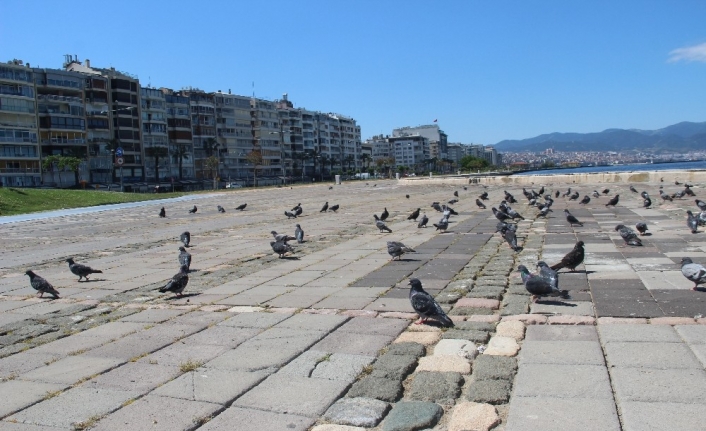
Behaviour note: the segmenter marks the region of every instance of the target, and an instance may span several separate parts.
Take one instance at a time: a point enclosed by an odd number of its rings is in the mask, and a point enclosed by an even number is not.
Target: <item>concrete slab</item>
[[[662,369],[700,369],[702,366],[692,352],[685,344],[675,343],[633,342],[612,342],[605,345],[606,359],[610,367],[640,367]]]
[[[349,319],[347,316],[329,315],[303,314],[301,313],[293,316],[275,325],[275,328],[283,328],[307,331],[320,331],[328,333],[341,325]]]
[[[237,429],[254,430],[258,429],[276,431],[306,431],[316,420],[316,419],[293,414],[286,414],[278,413],[256,409],[244,408],[234,406],[227,409],[212,420],[198,429],[201,431],[231,431]]]
[[[520,364],[554,364],[577,365],[604,365],[603,352],[598,342],[584,341],[531,341],[525,340],[518,358]]]
[[[560,431],[573,430],[620,431],[621,427],[613,401],[605,399],[569,398],[533,397],[513,397],[509,411],[505,431]]]
[[[514,396],[527,397],[585,398],[613,400],[613,395],[610,380],[605,366],[592,365],[524,364],[520,367],[514,382]]]
[[[650,290],[657,289],[663,289],[690,290],[693,284],[682,275],[680,271],[676,270],[677,271],[640,271],[638,274],[645,287]]]
[[[252,388],[266,378],[270,374],[266,372],[248,372],[229,370],[224,370],[202,367],[194,371],[186,373],[156,389],[152,394],[168,397],[184,399],[194,401],[201,401],[225,405]]]
[[[704,387],[706,387],[706,372],[702,369],[673,369],[633,368],[615,367],[610,370],[613,385],[615,389],[617,398],[621,403],[626,401],[663,402],[674,402],[690,404],[706,404],[706,400],[702,397]]]
[[[623,431],[652,431],[675,430],[699,430],[703,428],[703,404],[666,403],[660,402],[650,402],[627,401],[619,403],[623,422]]]
[[[31,405],[44,399],[49,394],[65,389],[67,385],[25,381],[13,380],[0,383],[0,391],[7,396],[0,397],[0,417],[4,417],[8,415]],[[0,425],[1,430],[3,425]]]
[[[168,366],[136,362],[130,362],[101,375],[85,383],[84,386],[88,388],[104,388],[128,391],[134,391],[143,394],[148,392],[180,375],[182,371],[176,366]]]
[[[530,305],[530,313],[535,314],[570,315],[593,316],[595,315],[592,303],[589,301],[577,301],[555,300],[539,300]]]
[[[309,377],[322,379],[337,380],[352,383],[363,370],[367,366],[375,360],[375,356],[368,356],[352,355],[341,353],[333,353],[323,361],[319,362]]]
[[[292,314],[282,313],[272,313],[256,312],[254,313],[241,313],[220,323],[219,326],[224,326],[248,328],[253,328],[266,329],[273,326],[290,317]]]
[[[387,319],[377,318],[355,317],[340,327],[337,331],[348,333],[379,335],[383,335],[395,337],[401,333],[404,329],[408,327],[410,323],[408,320],[400,319]]]
[[[119,365],[123,361],[113,358],[97,358],[82,355],[78,356],[73,356],[62,359],[43,367],[38,368],[21,375],[20,378],[24,380],[30,380],[49,383],[65,384],[70,385],[91,376],[105,372]]]
[[[163,309],[147,309],[118,320],[124,322],[155,323],[160,323],[185,313],[187,310]]]
[[[350,333],[335,331],[312,347],[313,349],[326,352],[351,354],[352,355],[369,356],[376,357],[379,350],[391,343],[394,339],[394,337],[383,335],[360,334],[354,336]]]
[[[529,325],[526,330],[525,339],[527,341],[598,341],[598,337],[595,326],[582,326],[540,325]]]
[[[673,327],[679,335],[683,340],[689,344],[706,344],[706,325],[682,325],[678,326]]]
[[[251,328],[235,327],[217,325],[182,339],[181,342],[188,346],[201,345],[208,345],[223,346],[233,348],[237,346],[260,333],[262,329],[256,328]]]
[[[668,325],[626,325],[616,324],[614,325],[598,325],[598,329],[602,343],[617,342],[651,342],[678,343],[682,341],[675,329]]]
[[[156,364],[177,367],[189,362],[196,363],[205,363],[226,352],[232,349],[228,346],[210,345],[200,345],[189,343],[179,341],[144,357],[138,360],[142,363]]]

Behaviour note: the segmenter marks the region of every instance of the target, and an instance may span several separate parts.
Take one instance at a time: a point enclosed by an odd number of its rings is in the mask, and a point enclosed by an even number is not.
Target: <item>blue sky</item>
[[[493,144],[504,139],[521,139],[552,132],[592,132],[612,128],[656,129],[682,121],[706,121],[706,1],[573,1],[369,0],[171,1],[123,0],[117,2],[28,0],[3,2],[0,17],[0,60],[20,59],[42,67],[60,68],[65,54],[75,54],[99,67],[113,67],[136,74],[144,84],[177,88],[188,86],[251,95],[263,98],[276,99],[286,92],[295,105],[309,109],[336,112],[354,117],[361,126],[363,139],[379,133],[388,134],[396,127],[429,124],[436,118],[451,142]]]

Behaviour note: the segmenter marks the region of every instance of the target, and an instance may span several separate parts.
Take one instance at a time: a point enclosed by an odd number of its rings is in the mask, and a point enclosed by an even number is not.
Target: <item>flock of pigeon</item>
[[[551,266],[543,261],[536,262],[537,272],[533,273],[523,264],[517,269],[527,290],[532,296],[533,301],[546,296],[570,299],[569,292],[559,288],[559,271],[566,268],[573,272],[585,259],[584,241],[578,241],[572,250],[557,263]],[[419,323],[432,319],[442,326],[451,327],[453,323],[432,296],[423,289],[421,281],[413,278],[409,280],[410,289],[409,298],[412,306],[422,319]],[[519,203],[511,193],[504,191],[504,198],[497,207],[490,208],[498,222],[496,228],[513,251],[521,251],[516,236],[518,225],[514,222],[526,219],[509,205]],[[180,270],[163,286],[158,289],[161,293],[170,292],[181,297],[189,281],[189,273],[192,256],[186,249],[190,246],[191,236],[188,231],[181,233],[178,259]],[[529,206],[537,208],[539,217],[547,217],[554,202],[560,195],[572,202],[578,200],[580,193],[570,188],[562,195],[556,190],[553,197],[542,188],[538,191],[522,189]],[[304,242],[304,230],[297,224],[293,236],[270,231],[274,239],[269,244],[280,259],[287,254],[295,252],[289,241]],[[693,290],[697,290],[700,284],[706,284],[706,268],[686,257],[681,260],[681,273],[694,284]],[[448,205],[457,203],[459,195],[455,190],[454,197],[446,205],[434,201],[430,207],[443,214],[439,222],[433,224],[437,231],[447,232],[450,216],[459,214]],[[59,299],[59,293],[49,282],[32,271],[27,270],[31,285],[41,297],[45,293]],[[692,233],[697,233],[698,226],[706,225],[706,202],[696,199],[696,204],[700,211],[698,216],[687,210],[687,225]],[[642,246],[642,242],[638,235],[629,227],[619,223],[615,228],[627,246]],[[398,241],[387,241],[387,250],[393,261],[398,260],[406,253],[415,253],[415,250]],[[89,275],[103,272],[78,263],[70,257],[67,262],[72,273],[87,281]],[[380,216],[374,213],[375,226],[382,233],[393,233],[385,223],[390,214],[385,207]],[[691,186],[686,184],[684,190],[668,196],[660,186],[660,194],[664,200],[680,199],[687,195],[694,196]],[[429,219],[425,213],[419,220],[421,208],[417,208],[406,219],[418,223],[417,228],[426,228]],[[299,217],[303,211],[301,202],[283,214],[289,219]],[[583,226],[582,222],[570,213],[568,209],[564,209],[565,217],[570,226]],[[488,200],[488,192],[483,192],[476,200],[476,205],[481,209],[487,209],[484,201]],[[337,204],[330,206],[327,201],[319,212],[336,212],[341,207]],[[638,222],[635,226],[640,235],[649,235],[646,223]],[[648,209],[652,204],[649,195],[644,191],[640,194],[644,200],[643,207]],[[617,193],[604,206],[616,206],[620,201]],[[579,203],[585,206],[592,199],[586,195]],[[158,217],[166,218],[166,210],[162,206]],[[188,212],[194,215],[199,209],[194,205]],[[244,211],[247,203],[237,206],[235,210]],[[218,204],[217,211],[225,214],[225,209]],[[598,198],[602,195],[594,190],[592,198]],[[638,193],[634,186],[629,186],[631,192]],[[601,194],[606,195],[611,191],[606,188]]]

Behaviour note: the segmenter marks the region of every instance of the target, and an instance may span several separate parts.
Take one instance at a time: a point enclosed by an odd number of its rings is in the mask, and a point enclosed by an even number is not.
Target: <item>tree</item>
[[[69,157],[59,156],[58,164],[59,171],[65,170],[67,168],[74,173],[75,179],[75,184],[78,185],[79,183],[79,170],[80,166],[83,161],[83,159],[76,157]]]
[[[253,165],[253,184],[256,188],[257,184],[256,175],[258,167],[263,164],[263,159],[261,150],[254,150],[246,155],[246,159],[249,163]]]
[[[466,170],[478,170],[483,169],[489,166],[489,164],[487,160],[472,156],[468,155],[461,158],[460,163],[461,167]]]
[[[328,161],[330,166],[329,173],[329,175],[331,175],[335,164],[336,166],[339,162],[336,156],[331,156]]]
[[[216,183],[217,179],[215,174],[217,171],[219,160],[216,156],[210,156],[203,161],[203,168],[209,171],[214,183],[214,189],[216,189]]]
[[[351,164],[355,162],[355,156],[354,156],[350,154],[344,158],[344,161],[347,165],[347,170],[350,174],[351,168]]]
[[[57,155],[53,155],[45,157],[42,160],[42,168],[45,172],[50,171],[52,172],[52,177],[54,172],[52,168],[55,162],[57,165],[61,156]],[[59,173],[59,185],[61,182],[61,178]]]
[[[168,157],[168,148],[159,146],[155,146],[146,148],[145,149],[145,156],[154,158],[155,164],[155,182],[159,183],[159,162],[160,158]]]
[[[320,154],[319,157],[320,165],[321,181],[323,181],[323,174],[324,168],[329,162],[330,158],[328,155],[324,154]]]
[[[365,153],[361,155],[361,160],[364,166],[366,171],[369,169],[370,164],[372,160],[372,158],[370,154]]]
[[[209,157],[213,156],[216,151],[220,146],[216,139],[212,138],[207,138],[203,143],[204,151],[207,157]]]
[[[183,160],[189,158],[190,154],[187,146],[183,145],[178,145],[176,149],[171,152],[172,157],[176,157],[178,160],[179,176],[179,180],[183,180]]]
[[[313,162],[313,171],[312,175],[315,176],[316,174],[316,169],[318,160],[319,162],[320,153],[315,149],[313,150],[305,150],[306,157]]]

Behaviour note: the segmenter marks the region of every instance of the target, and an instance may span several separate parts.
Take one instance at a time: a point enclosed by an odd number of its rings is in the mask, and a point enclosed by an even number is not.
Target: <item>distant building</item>
[[[429,152],[430,158],[444,159],[448,157],[447,152],[447,144],[448,136],[440,129],[438,125],[435,124],[431,125],[425,125],[413,127],[404,127],[393,129],[392,137],[396,137],[417,135],[425,137],[428,141],[430,150]]]
[[[406,136],[392,137],[388,139],[394,156],[396,166],[402,166],[413,167],[417,165],[423,165],[427,163],[430,158],[429,146],[429,142],[426,137],[418,135],[404,135]]]

